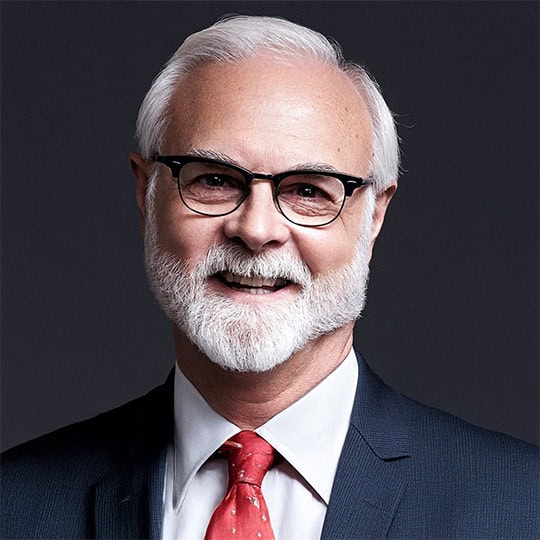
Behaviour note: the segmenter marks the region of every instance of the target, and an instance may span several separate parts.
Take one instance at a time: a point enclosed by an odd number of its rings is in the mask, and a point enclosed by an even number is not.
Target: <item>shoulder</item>
[[[507,475],[509,480],[516,481],[523,479],[536,479],[538,474],[540,449],[536,446],[502,433],[489,430],[472,424],[454,415],[424,404],[398,393],[387,385],[372,372],[368,376],[375,379],[380,401],[378,405],[390,415],[394,414],[398,415],[403,429],[407,434],[411,455],[425,456],[425,460],[417,459],[423,466],[442,467],[447,470],[454,469],[454,473],[471,474],[477,465],[477,472],[496,476]]]
[[[527,538],[536,537],[538,528],[540,448],[501,433],[493,432],[471,424],[455,416],[420,403],[398,393],[381,381],[365,363],[361,362],[361,375],[352,423],[359,436],[355,437],[356,444],[368,448],[378,474],[400,479],[405,488],[391,528],[396,537],[407,537],[412,529],[419,531],[418,537],[514,537]]]
[[[480,428],[452,415],[404,398],[410,409],[411,453],[406,467],[409,479],[408,495],[411,507],[430,508],[432,512],[441,513],[442,530],[455,530],[457,536],[467,534],[467,530],[472,530],[473,523],[480,524],[483,534],[496,536],[528,538],[536,537],[539,531],[538,510],[540,506],[540,452],[538,447],[504,434]]]
[[[24,536],[32,537],[32,529],[39,522],[51,520],[50,529],[43,523],[39,524],[40,530],[54,531],[61,520],[65,519],[73,537],[84,535],[95,486],[110,476],[120,477],[127,468],[161,450],[168,436],[169,421],[172,421],[172,406],[168,405],[170,393],[165,385],[118,408],[95,417],[63,428],[3,452],[0,463],[1,471],[2,534],[15,537]],[[62,534],[68,534],[67,529],[62,529]]]
[[[1,465],[3,469],[25,465],[31,466],[34,462],[43,464],[58,461],[60,466],[71,460],[83,459],[87,460],[96,454],[96,460],[100,462],[107,454],[112,455],[128,445],[134,443],[145,444],[158,430],[162,430],[165,419],[170,419],[171,411],[168,402],[171,398],[167,383],[154,389],[145,395],[116,408],[89,419],[64,427],[10,449],[2,454]]]
[[[499,476],[503,474],[515,480],[522,478],[535,478],[538,473],[540,451],[538,447],[505,434],[481,428],[453,415],[417,402],[404,396],[400,396],[407,407],[411,438],[411,448],[413,452],[426,453],[438,456],[449,466],[461,468],[466,464],[477,463],[485,473]]]
[[[516,459],[520,462],[532,460],[533,465],[539,456],[539,448],[530,444],[507,435],[479,427],[451,414],[421,403],[403,395],[390,387],[375,374],[359,354],[360,362],[360,376],[356,400],[358,424],[373,431],[377,430],[380,437],[381,428],[388,436],[395,436],[396,431],[406,438],[412,454],[416,452],[438,455],[449,460],[459,460],[489,455],[495,464],[500,464],[499,459],[509,466]],[[370,418],[365,422],[366,415]]]

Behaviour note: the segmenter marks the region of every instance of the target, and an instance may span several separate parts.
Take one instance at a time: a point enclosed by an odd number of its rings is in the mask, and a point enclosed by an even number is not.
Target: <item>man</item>
[[[3,457],[1,537],[12,538],[390,538],[538,537],[537,449],[505,436],[481,430],[394,393],[375,376],[352,347],[353,324],[363,308],[371,252],[397,184],[399,153],[393,118],[375,84],[360,67],[344,63],[336,49],[321,35],[283,20],[253,17],[228,18],[188,38],[154,81],[137,118],[140,153],[130,155],[145,242],[145,261],[152,289],[174,326],[176,367],[164,386],[121,408],[15,448]]]

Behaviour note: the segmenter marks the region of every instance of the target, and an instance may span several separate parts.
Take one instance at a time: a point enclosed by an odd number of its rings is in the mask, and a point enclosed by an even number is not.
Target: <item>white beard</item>
[[[151,287],[160,305],[170,319],[204,355],[223,368],[241,372],[265,372],[283,363],[310,341],[352,322],[359,317],[364,307],[369,268],[370,233],[375,199],[371,192],[366,195],[366,205],[362,226],[362,236],[358,242],[352,262],[336,270],[313,278],[306,264],[285,249],[277,249],[257,255],[239,244],[213,245],[192,271],[188,271],[186,263],[162,248],[159,244],[153,206],[153,194],[150,189],[147,198],[148,219],[145,236],[145,264]],[[294,299],[274,303],[270,306],[241,303],[217,292],[209,290],[208,278],[218,272],[225,271],[252,277],[257,276],[273,279],[283,278],[300,286],[300,291]]]

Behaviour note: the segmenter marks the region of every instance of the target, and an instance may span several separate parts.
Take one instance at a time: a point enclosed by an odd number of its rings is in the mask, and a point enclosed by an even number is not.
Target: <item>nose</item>
[[[275,206],[273,195],[273,185],[271,181],[256,180],[251,183],[250,193],[239,208],[234,212],[225,218],[224,232],[227,237],[232,240],[240,241],[253,252],[259,252],[269,247],[277,247],[284,244],[289,238],[290,230],[288,222]]]

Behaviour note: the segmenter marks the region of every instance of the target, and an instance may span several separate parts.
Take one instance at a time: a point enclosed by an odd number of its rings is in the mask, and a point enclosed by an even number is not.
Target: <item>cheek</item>
[[[298,239],[301,255],[314,275],[339,269],[353,260],[359,240],[365,232],[363,228],[363,219],[364,205],[356,202],[343,210],[339,218],[327,229],[313,229],[305,232],[309,233]]]
[[[308,241],[304,241],[300,246],[300,255],[306,263],[314,276],[336,270],[351,262],[354,255],[357,243],[357,235],[345,230],[341,229],[338,231],[328,232],[328,234],[319,236]]]
[[[182,261],[189,261],[189,267],[194,267],[197,263],[206,253],[211,245],[220,241],[220,218],[209,218],[195,214],[186,209],[181,202],[177,199],[178,195],[171,197],[167,196],[158,198],[156,202],[157,230],[159,241],[163,249],[173,254]]]

